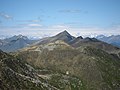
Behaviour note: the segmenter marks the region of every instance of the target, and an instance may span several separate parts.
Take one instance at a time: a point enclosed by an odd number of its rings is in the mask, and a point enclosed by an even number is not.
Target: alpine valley
[[[105,42],[99,40],[95,38],[83,38],[82,36],[76,37],[70,35],[66,30],[54,36],[50,37],[43,38],[38,40],[31,40],[29,39],[25,36],[20,35],[5,39],[0,40],[0,90],[120,90],[120,48],[110,43],[109,44]]]

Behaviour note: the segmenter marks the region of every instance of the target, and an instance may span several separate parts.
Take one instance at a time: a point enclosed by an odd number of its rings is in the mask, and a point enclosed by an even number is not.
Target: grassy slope
[[[85,48],[77,49],[73,49],[69,48],[65,49],[55,49],[51,51],[45,50],[44,49],[42,53],[32,51],[26,52],[21,52],[23,53],[18,55],[21,55],[19,56],[25,58],[28,62],[33,64],[38,67],[46,68],[50,69],[64,73],[67,71],[69,71],[70,75],[73,75],[78,77],[82,79],[83,82],[86,86],[87,90],[100,90],[104,89],[109,90],[116,90],[120,88],[120,80],[119,76],[120,74],[119,69],[120,71],[120,66],[119,59],[117,59],[111,55],[101,50],[89,47],[83,47]]]
[[[45,69],[35,68],[34,68],[28,64],[24,61],[18,58],[16,58],[1,51],[0,52],[0,89],[5,90],[37,90],[69,90],[85,90],[85,86],[81,80],[80,78],[73,76],[67,75],[58,71],[53,71]]]

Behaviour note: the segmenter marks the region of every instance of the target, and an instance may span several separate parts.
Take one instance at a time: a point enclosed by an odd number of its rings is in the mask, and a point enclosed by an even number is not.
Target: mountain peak
[[[24,36],[20,34],[15,37],[19,39],[22,38],[26,40],[28,39],[27,36]]]
[[[65,30],[62,32],[61,32],[55,36],[53,36],[57,39],[55,40],[62,40],[66,42],[67,42],[74,39],[74,38],[76,38],[71,35]]]
[[[67,35],[71,35],[67,32],[69,31],[64,30],[63,32],[59,33],[60,34]]]
[[[62,32],[61,32],[55,36],[56,39],[54,40],[62,40],[68,43],[69,42],[74,39],[75,39],[75,37],[71,35],[65,30]]]
[[[9,38],[7,38],[8,41],[17,40],[21,39],[28,40],[28,37],[21,34],[17,35],[15,35]]]
[[[66,30],[62,31],[65,33],[68,33],[68,31]]]
[[[95,38],[91,38],[87,37],[83,39],[85,40],[83,41],[90,41],[94,42],[98,42],[100,41]]]
[[[49,38],[45,38],[42,40],[38,41],[37,45],[38,44],[39,45],[40,44],[44,44],[57,41],[57,40],[61,40],[67,43],[72,40],[76,38],[75,37],[71,35],[65,30],[62,32],[61,32],[54,36]]]
[[[69,34],[68,31],[64,30],[65,31],[58,33],[60,34],[55,35],[58,37],[67,37],[65,36],[70,37],[71,37],[73,36]]]
[[[84,39],[82,38],[84,37],[81,36],[77,37],[77,39]]]
[[[24,35],[21,34],[17,35],[17,37],[24,37],[22,36]]]

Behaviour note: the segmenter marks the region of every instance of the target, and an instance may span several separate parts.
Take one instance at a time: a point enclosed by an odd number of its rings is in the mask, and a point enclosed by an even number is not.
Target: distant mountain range
[[[24,46],[23,47],[19,47],[19,50],[15,49],[16,52],[8,53],[6,53],[0,50],[0,89],[3,90],[120,90],[120,48],[115,46],[99,40],[95,38],[84,38],[81,36],[77,37],[77,38],[71,35],[66,31],[64,31],[52,37],[50,37],[44,38],[37,41],[33,42],[26,37],[21,35],[6,39],[0,41],[0,44],[8,49],[7,47],[11,47],[7,44],[9,43],[14,46],[13,48],[19,45],[19,44]]]
[[[100,35],[96,37],[98,39],[102,41],[106,42],[115,46],[116,46],[120,47],[120,35],[116,35],[108,36],[109,37],[102,35]]]
[[[43,39],[33,40],[29,39],[25,36],[21,35],[17,35],[16,37],[16,35],[12,37],[0,40],[0,49],[6,52],[13,52],[28,46],[34,44],[32,45],[37,45],[44,44],[52,42],[59,40],[61,40],[73,46],[73,47],[84,46],[84,45],[81,44],[85,44],[85,47],[87,44],[87,46],[91,46],[90,45],[94,47],[97,45],[98,46],[101,48],[102,47],[104,49],[103,47],[106,47],[106,49],[112,48],[110,46],[112,45],[109,45],[109,48],[107,48],[107,45],[110,44],[114,45],[114,48],[120,47],[120,35],[114,36],[114,35],[107,37],[103,35],[99,35],[95,38],[91,38],[87,37],[88,38],[84,38],[81,36],[77,37],[77,38],[71,35],[70,35],[66,30],[54,36],[50,37],[42,38]],[[107,42],[108,44],[106,44]],[[106,46],[104,46],[105,44]],[[102,41],[104,42],[101,42]],[[96,45],[93,45],[94,44]],[[116,46],[118,47],[115,47]]]
[[[0,49],[6,52],[12,52],[27,46],[33,43],[34,42],[36,41],[32,40],[31,40],[26,37],[27,36],[20,35],[16,36],[15,34],[15,36],[1,40],[0,41]]]
[[[54,42],[58,40],[61,40],[65,42],[73,47],[78,48],[78,47],[89,46],[100,49],[110,52],[113,52],[117,50],[118,49],[120,48],[117,47],[112,45],[101,41],[95,38],[91,38],[87,37],[88,38],[84,38],[81,36],[77,37],[77,38],[71,35],[66,31],[64,31],[52,37],[49,37],[38,40],[37,42],[33,44],[34,46],[37,45],[41,45],[49,43]]]

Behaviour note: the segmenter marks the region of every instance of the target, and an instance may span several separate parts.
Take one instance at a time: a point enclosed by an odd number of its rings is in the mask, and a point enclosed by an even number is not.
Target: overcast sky
[[[60,32],[66,30],[72,34],[77,36],[80,35],[86,35],[93,34],[91,35],[100,34],[120,34],[120,0],[0,0],[0,35],[5,35],[10,36],[8,35],[21,34],[31,36],[43,37],[51,35],[55,35],[55,34]]]

